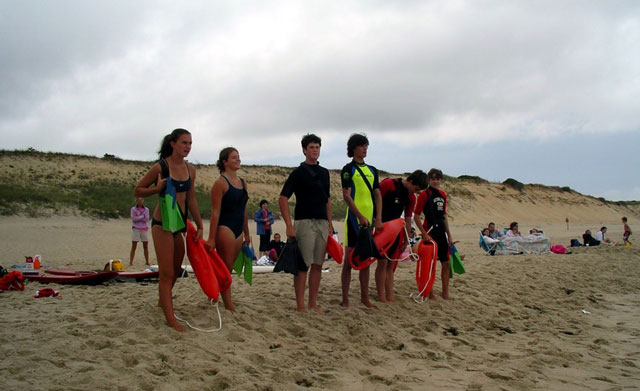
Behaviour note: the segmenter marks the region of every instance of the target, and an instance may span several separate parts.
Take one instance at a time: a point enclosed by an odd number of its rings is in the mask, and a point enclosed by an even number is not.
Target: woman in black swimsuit
[[[237,175],[241,162],[238,151],[232,147],[228,147],[221,150],[217,164],[221,176],[214,183],[211,190],[211,198],[212,206],[209,236],[207,243],[209,248],[215,248],[229,270],[231,270],[234,262],[240,252],[243,241],[248,245],[251,243],[246,206],[248,195],[245,181]],[[235,308],[232,303],[230,288],[221,293],[226,309],[235,312]]]
[[[158,194],[162,194],[166,187],[167,177],[171,177],[173,183],[176,189],[176,202],[186,224],[187,215],[190,210],[197,227],[197,237],[202,239],[203,231],[203,225],[194,194],[196,175],[196,168],[191,164],[187,163],[185,159],[191,150],[192,140],[190,132],[184,129],[176,129],[164,138],[159,152],[160,158],[137,184],[134,190],[135,197],[146,197]],[[152,214],[152,235],[159,268],[159,304],[163,311],[169,326],[179,331],[186,331],[178,323],[174,315],[172,297],[172,289],[178,275],[184,256],[185,248],[183,230],[174,233],[162,230],[162,218],[159,203]]]

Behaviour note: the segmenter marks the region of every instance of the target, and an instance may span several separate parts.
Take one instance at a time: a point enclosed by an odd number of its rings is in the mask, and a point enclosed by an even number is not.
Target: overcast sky
[[[231,145],[239,149],[244,164],[297,165],[302,159],[299,141],[309,131],[323,137],[321,163],[328,168],[341,168],[346,162],[346,140],[352,132],[366,132],[370,141],[368,162],[388,172],[405,172],[436,167],[453,176],[468,174],[499,182],[511,177],[525,183],[568,186],[581,192],[613,200],[640,200],[640,1],[329,1],[0,1],[0,148],[67,152],[101,156],[108,153],[129,159],[154,160],[162,137],[178,126],[191,130],[194,142],[190,161],[214,164],[221,148]]]

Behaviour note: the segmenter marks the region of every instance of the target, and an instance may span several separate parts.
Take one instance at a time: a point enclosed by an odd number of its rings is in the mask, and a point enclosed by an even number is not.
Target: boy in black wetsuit
[[[438,258],[441,262],[442,296],[445,299],[449,299],[449,292],[448,292],[450,273],[450,264],[448,259],[449,253],[449,246],[453,241],[449,228],[446,211],[446,193],[439,189],[443,179],[443,174],[441,170],[433,168],[428,173],[429,181],[429,185],[427,189],[420,193],[414,213],[414,220],[421,232],[424,240],[433,240],[438,245]],[[432,291],[429,296],[430,299],[435,300],[435,296]],[[420,219],[420,214],[424,214],[424,224]]]

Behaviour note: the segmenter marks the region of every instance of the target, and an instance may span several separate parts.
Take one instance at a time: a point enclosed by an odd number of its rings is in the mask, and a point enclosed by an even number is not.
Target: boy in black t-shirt
[[[309,273],[309,296],[308,307],[315,312],[323,313],[317,305],[317,296],[321,279],[322,265],[325,259],[327,238],[333,231],[331,216],[330,187],[329,174],[328,170],[320,166],[318,160],[320,154],[321,140],[317,135],[307,134],[302,139],[301,143],[305,161],[298,167],[291,172],[282,189],[279,200],[280,211],[286,226],[286,232],[287,238],[296,238],[298,246],[305,262],[307,269],[298,271],[294,279],[294,287],[297,311],[306,312],[304,301],[307,270],[311,269]],[[296,197],[295,216],[295,226],[292,222],[288,202],[294,193]]]

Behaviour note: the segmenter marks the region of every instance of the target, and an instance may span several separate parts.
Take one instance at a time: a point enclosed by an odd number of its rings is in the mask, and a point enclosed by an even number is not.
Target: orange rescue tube
[[[428,297],[432,290],[436,275],[437,257],[437,244],[433,241],[420,241],[417,252],[419,256],[419,259],[416,266],[416,279],[419,295],[424,298]]]
[[[220,291],[217,278],[214,271],[210,257],[204,246],[204,240],[193,241],[197,232],[194,226],[187,220],[187,235],[186,240],[187,254],[195,275],[204,293],[213,301],[217,301],[219,296]]]
[[[404,221],[401,217],[393,220],[383,223],[383,227],[381,231],[377,232],[372,236],[376,244],[381,255],[385,255],[387,251],[392,245],[395,241],[397,237],[400,233],[404,225]]]
[[[327,242],[326,250],[329,255],[339,264],[341,264],[343,260],[343,250],[342,246],[338,243],[332,235],[328,235]]]

